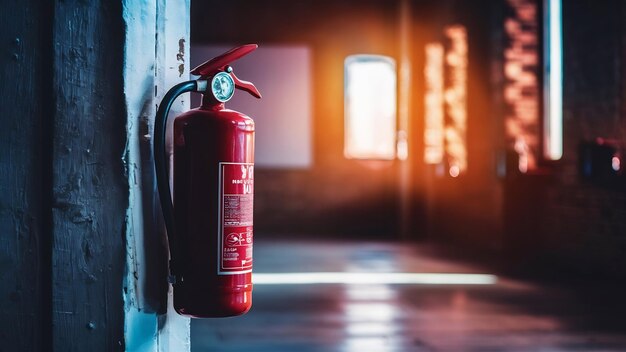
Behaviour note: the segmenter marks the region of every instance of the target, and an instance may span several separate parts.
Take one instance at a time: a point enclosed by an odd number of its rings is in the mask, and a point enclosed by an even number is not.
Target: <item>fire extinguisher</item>
[[[160,199],[167,232],[170,252],[170,275],[174,290],[174,308],[180,315],[200,318],[242,315],[250,309],[252,294],[253,197],[254,183],[254,121],[240,112],[226,109],[224,103],[233,96],[235,88],[246,91],[257,98],[262,96],[252,83],[238,79],[229,64],[257,49],[256,43],[235,48],[196,67],[190,72],[201,79],[179,83],[167,92],[157,111],[154,135],[155,166]],[[186,92],[203,92],[202,106],[177,116],[174,121],[173,204],[170,192],[165,144],[168,113],[176,97]]]

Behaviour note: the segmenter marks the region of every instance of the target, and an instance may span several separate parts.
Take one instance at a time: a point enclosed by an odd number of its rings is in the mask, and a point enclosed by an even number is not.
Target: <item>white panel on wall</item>
[[[276,168],[309,168],[312,162],[311,81],[311,52],[307,46],[266,46],[261,44],[257,50],[233,63],[234,72],[240,79],[253,82],[262,94],[262,99],[258,100],[244,91],[236,91],[234,98],[225,104],[227,108],[239,111],[253,118],[256,126],[255,164],[259,167]],[[219,55],[237,45],[192,45],[190,51],[192,68],[211,58]],[[199,94],[192,98],[192,107],[200,105]]]

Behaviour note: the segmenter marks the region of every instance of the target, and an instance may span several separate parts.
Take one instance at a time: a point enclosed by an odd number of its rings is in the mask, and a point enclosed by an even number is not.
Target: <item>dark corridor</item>
[[[345,282],[297,284],[297,280],[255,285],[254,308],[243,319],[192,321],[192,351],[531,351],[626,350],[625,325],[620,322],[626,263],[625,178],[619,164],[625,145],[626,32],[624,4],[614,2],[562,1],[562,8],[553,8],[555,1],[335,1],[297,2],[277,0],[250,4],[244,1],[192,3],[192,60],[202,61],[211,52],[235,43],[257,42],[270,48],[238,66],[248,76],[266,68],[270,73],[254,76],[256,82],[274,91],[309,82],[310,103],[291,96],[282,103],[300,107],[285,118],[299,119],[303,108],[311,107],[301,122],[274,121],[273,111],[257,111],[253,105],[238,101],[232,103],[259,116],[259,123],[273,129],[299,131],[307,123],[310,142],[309,161],[303,165],[276,165],[257,158],[255,272],[260,281],[280,272],[307,277],[313,273],[372,273],[372,282],[351,285]],[[350,157],[348,56],[360,54],[382,55],[394,59],[398,75],[394,157]],[[437,274],[454,273],[484,273],[498,278],[492,284],[377,283],[376,272]],[[306,54],[310,80],[296,83],[299,73],[290,62],[289,50]],[[263,151],[265,142],[276,145],[279,132],[258,130],[257,148]],[[201,15],[215,8],[224,21],[211,28]],[[560,97],[560,128],[553,123],[558,93]],[[383,139],[384,129],[380,121],[373,139]],[[560,42],[549,36],[556,26],[561,29]],[[289,78],[283,83],[275,78],[283,72]],[[556,55],[562,58],[559,78]]]
[[[626,351],[626,171],[626,3],[622,0],[166,0],[56,0],[43,5],[37,0],[5,1],[0,16],[0,196],[0,351],[127,351],[131,352],[276,351]],[[254,153],[247,149],[248,190],[245,258],[249,269],[254,236],[253,306],[245,316],[222,319],[188,319],[174,312],[166,232],[154,174],[155,117],[168,89],[183,81],[200,79],[189,70],[231,48],[255,42],[259,47],[231,64],[240,79],[252,81],[263,95],[261,101],[239,91],[225,106],[254,118]],[[200,94],[183,94],[173,106],[170,118],[200,105]],[[188,193],[221,210],[211,197],[190,188]],[[194,208],[208,227],[219,215]],[[190,178],[211,192],[218,188],[201,177]],[[202,255],[204,247],[193,242],[184,248]],[[225,233],[215,232],[221,250]],[[200,132],[196,140],[215,142]],[[208,162],[197,169],[213,171]]]

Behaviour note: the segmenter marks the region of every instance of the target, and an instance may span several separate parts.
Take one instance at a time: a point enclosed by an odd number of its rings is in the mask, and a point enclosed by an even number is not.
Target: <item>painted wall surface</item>
[[[124,1],[125,40],[124,61],[124,93],[127,112],[126,131],[128,136],[124,158],[129,187],[129,205],[126,212],[126,275],[124,280],[125,324],[126,350],[135,352],[188,351],[190,347],[189,319],[178,316],[172,308],[171,286],[167,283],[168,267],[168,255],[165,234],[156,190],[152,141],[156,110],[162,98],[170,87],[188,79],[189,73],[189,1],[130,1]],[[190,98],[186,95],[178,99],[171,110],[171,117],[188,109]]]
[[[303,169],[309,168],[312,163],[312,125],[311,116],[312,99],[311,50],[305,46],[287,46],[263,45],[250,54],[232,63],[238,78],[253,82],[263,95],[261,101],[242,91],[238,91],[226,105],[230,109],[236,110],[253,117],[255,124],[255,168]],[[233,48],[237,44],[212,46],[196,44],[191,49],[191,67],[194,67]],[[192,94],[192,106],[199,106],[201,102],[201,94]]]

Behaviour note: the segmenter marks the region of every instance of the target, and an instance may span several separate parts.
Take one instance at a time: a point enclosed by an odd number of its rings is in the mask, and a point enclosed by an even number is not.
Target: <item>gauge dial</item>
[[[234,82],[232,78],[228,73],[224,72],[219,72],[213,77],[211,85],[212,92],[214,96],[217,100],[221,102],[225,102],[231,99],[234,93],[235,87]]]

